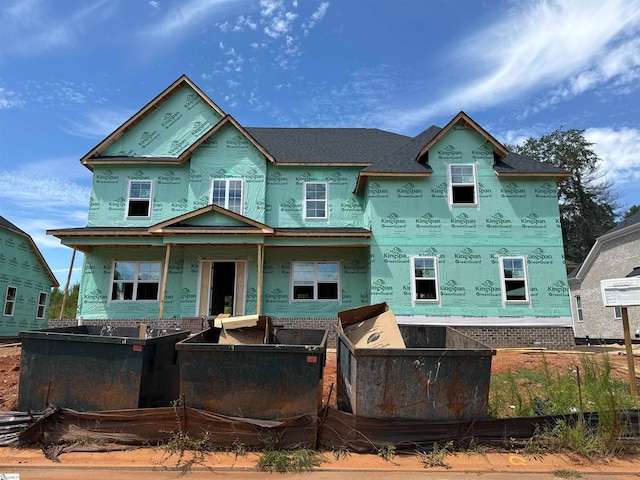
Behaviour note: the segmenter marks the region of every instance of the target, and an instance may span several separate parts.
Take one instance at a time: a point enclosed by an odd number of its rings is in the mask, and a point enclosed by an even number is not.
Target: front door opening
[[[234,297],[236,278],[236,262],[212,262],[211,276],[210,307],[209,315],[214,316],[223,313],[231,315],[235,315],[235,306]]]

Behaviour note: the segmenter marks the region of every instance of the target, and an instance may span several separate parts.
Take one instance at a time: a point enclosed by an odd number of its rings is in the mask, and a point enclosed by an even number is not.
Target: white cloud
[[[69,121],[67,125],[60,127],[66,132],[73,135],[85,138],[103,138],[110,134],[135,113],[134,111],[122,109],[100,109],[94,111],[88,112],[82,122],[76,121]]]
[[[310,20],[306,21],[302,26],[305,35],[309,33],[309,30],[316,26],[317,23],[321,21],[324,17],[330,5],[330,2],[321,2],[317,10],[311,15]]]
[[[151,6],[153,9],[158,10],[160,9],[160,5],[159,2],[153,0],[148,2],[149,6]]]
[[[7,109],[15,108],[19,108],[23,106],[24,102],[19,98],[15,92],[8,90],[4,88],[0,87],[0,110]]]
[[[640,129],[628,128],[615,129],[611,128],[590,128],[585,130],[584,137],[593,144],[592,149],[602,160],[601,170],[605,173],[605,177],[613,182],[617,190],[637,189],[637,183],[640,179],[640,157],[637,152],[640,144]]]
[[[627,67],[637,68],[637,43],[628,39],[629,35],[636,34],[640,25],[640,3],[622,0],[596,1],[575,0],[549,1],[514,3],[514,10],[502,16],[500,20],[463,41],[460,47],[450,59],[452,64],[461,66],[468,81],[462,82],[440,100],[417,109],[405,109],[392,114],[395,124],[406,127],[421,124],[425,118],[442,113],[491,106],[547,88],[554,89],[551,100],[578,94],[602,82],[622,77]],[[636,78],[637,72],[633,71],[632,78]]]

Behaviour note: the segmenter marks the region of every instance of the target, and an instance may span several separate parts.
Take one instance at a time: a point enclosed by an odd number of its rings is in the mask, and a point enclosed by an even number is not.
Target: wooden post
[[[261,313],[262,286],[263,282],[263,251],[264,245],[258,243],[257,274],[257,297],[256,314],[260,315]]]
[[[171,244],[166,244],[166,250],[164,266],[163,279],[162,284],[160,304],[159,315],[159,319],[163,319],[166,288],[170,255]]]
[[[632,348],[629,324],[627,309],[627,307],[621,307],[626,353],[629,373],[630,379],[630,388],[632,396],[638,396],[637,381],[635,371],[633,352]]]
[[[62,320],[64,310],[69,291],[69,286],[73,268],[76,253],[76,249],[74,247],[73,251],[70,265],[67,279],[64,292],[63,297],[61,308],[59,315],[59,320]]]

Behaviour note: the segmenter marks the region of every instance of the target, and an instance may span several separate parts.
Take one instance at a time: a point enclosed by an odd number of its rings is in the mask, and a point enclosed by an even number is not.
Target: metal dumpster
[[[360,416],[383,419],[452,420],[468,421],[486,416],[492,357],[496,351],[448,327],[441,326],[399,325],[400,331],[407,348],[356,348],[346,335],[339,329],[337,337],[337,409]]]
[[[317,415],[321,405],[323,370],[325,363],[326,330],[273,328],[268,333],[268,342],[264,344],[219,344],[220,329],[211,328],[199,334],[180,342],[176,346],[179,355],[181,398],[186,406],[230,416],[270,420],[277,420],[302,415]]]
[[[106,325],[84,325],[19,332],[22,344],[18,402],[18,408],[22,411],[31,410],[38,411],[44,409],[49,402],[57,406],[83,411],[93,411],[168,406],[179,397],[179,372],[175,344],[188,337],[189,331],[173,330],[147,329],[146,338],[139,338],[139,327],[113,327]]]

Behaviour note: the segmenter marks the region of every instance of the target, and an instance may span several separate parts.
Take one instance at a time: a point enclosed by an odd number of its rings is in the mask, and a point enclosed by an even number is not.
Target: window
[[[449,177],[450,181],[449,190],[449,195],[450,203],[454,205],[459,204],[473,205],[477,203],[476,172],[475,165],[471,164],[458,164],[454,165],[449,165]]]
[[[526,263],[524,257],[509,258],[501,256],[500,261],[502,281],[502,286],[503,302],[512,303],[521,303],[529,301],[528,287],[526,267]]]
[[[43,319],[45,316],[45,312],[47,301],[48,295],[44,292],[40,292],[39,294],[37,307],[36,318],[39,319]]]
[[[8,286],[6,290],[4,307],[3,312],[3,316],[12,316],[14,315],[17,293],[17,288],[12,286]]]
[[[129,183],[129,189],[127,211],[127,217],[134,217],[149,218],[151,214],[152,181],[137,181],[131,180]]]
[[[328,196],[327,193],[327,183],[314,183],[308,182],[304,184],[304,218],[313,219],[324,219],[328,218],[327,213],[328,212],[327,203]]]
[[[411,261],[413,294],[413,300],[420,302],[427,301],[437,301],[439,296],[437,264],[437,257],[411,257]]]
[[[244,183],[242,179],[212,179],[212,188],[211,203],[231,211],[238,214],[243,214],[243,185]]]
[[[111,300],[122,301],[151,300],[157,302],[159,293],[161,262],[114,262],[113,269],[113,276],[111,294]]]
[[[339,300],[340,285],[339,284],[339,266],[338,262],[292,262],[292,294],[291,296],[293,300]]]
[[[615,306],[614,309],[614,319],[619,320],[623,319],[622,318],[622,310],[620,306]]]
[[[576,305],[577,317],[579,322],[583,322],[583,313],[581,300],[581,296],[577,295],[575,298]]]

